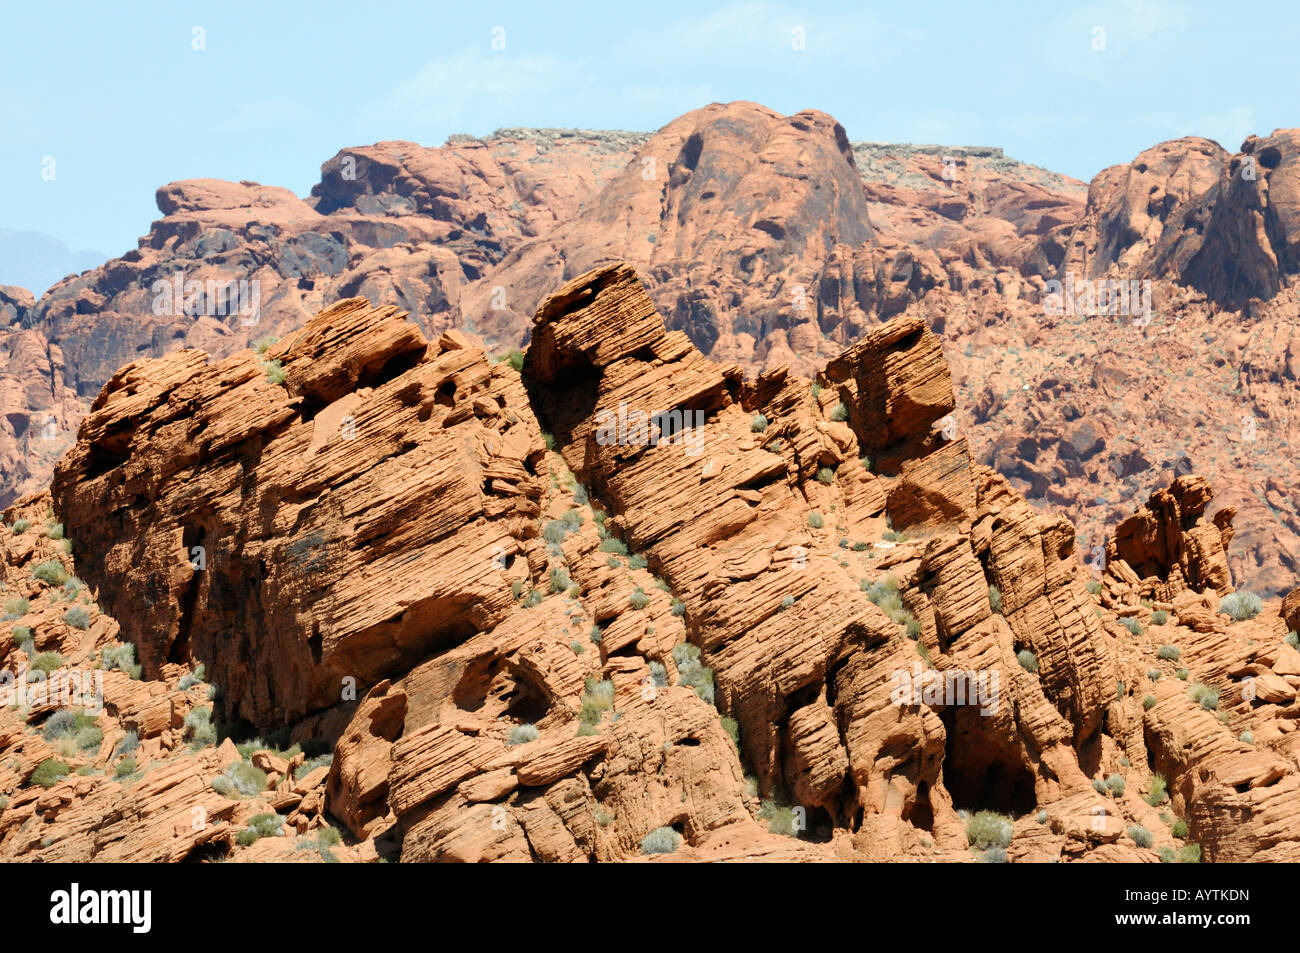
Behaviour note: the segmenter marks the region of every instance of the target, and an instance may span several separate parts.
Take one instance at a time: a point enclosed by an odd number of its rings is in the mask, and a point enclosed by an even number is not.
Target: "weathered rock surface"
[[[108,671],[103,736],[88,770],[43,788],[32,772],[71,742],[43,729],[54,709],[0,714],[0,748],[19,765],[1,778],[0,855],[73,859],[194,857],[445,860],[969,860],[966,813],[988,809],[1010,817],[1009,860],[1155,860],[1194,841],[1209,860],[1289,859],[1299,851],[1297,755],[1287,741],[1300,665],[1276,606],[1240,624],[1215,611],[1227,591],[1231,518],[1204,519],[1211,492],[1200,477],[1181,478],[1126,522],[1107,554],[1106,578],[1094,597],[1067,519],[1040,513],[942,424],[958,408],[938,340],[924,321],[904,316],[872,330],[810,381],[781,366],[757,377],[702,356],[682,330],[669,330],[629,264],[600,266],[553,291],[538,310],[522,367],[490,362],[475,340],[450,330],[433,342],[396,310],[350,298],[258,355],[245,351],[217,361],[191,350],[126,366],[105,386],[56,473],[52,508],[76,542],[77,568],[105,610],[84,631],[31,609],[36,648],[82,662],[123,635],[138,648],[144,681]],[[61,597],[30,569],[56,546],[57,531],[5,534],[7,581],[40,608]],[[130,729],[155,768],[130,785],[93,774],[121,762],[117,735]],[[213,721],[235,739],[280,728],[283,740],[213,744],[195,674],[213,683]],[[335,820],[345,834],[334,858],[322,831]],[[242,795],[228,780],[253,770],[258,790]],[[5,515],[11,522],[46,507],[36,497]],[[179,824],[196,807],[213,822],[202,830]],[[642,841],[653,835],[675,851],[647,855]]]

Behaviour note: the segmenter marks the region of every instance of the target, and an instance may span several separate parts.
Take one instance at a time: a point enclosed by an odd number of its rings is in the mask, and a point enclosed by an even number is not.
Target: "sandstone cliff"
[[[1216,612],[1229,590],[1230,515],[1207,523],[1208,485],[1181,479],[1125,524],[1095,581],[1078,561],[1068,520],[1042,515],[943,426],[956,401],[937,335],[915,316],[877,326],[810,379],[780,366],[758,376],[702,356],[682,331],[669,329],[631,267],[609,264],[561,285],[539,307],[522,361],[492,363],[474,339],[450,330],[432,341],[395,309],[348,298],[267,349],[215,359],[189,349],[121,368],[93,404],[46,497],[34,497],[5,512],[5,589],[16,597],[0,636],[7,663],[104,671],[104,713],[66,727],[50,705],[1,710],[0,855],[17,858],[532,860],[971,860],[1293,859],[1300,854],[1296,753],[1289,740],[1300,662],[1275,605],[1240,623]]]

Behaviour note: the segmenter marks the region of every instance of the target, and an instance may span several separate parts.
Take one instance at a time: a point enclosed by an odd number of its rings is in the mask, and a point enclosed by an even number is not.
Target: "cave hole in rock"
[[[520,677],[518,671],[511,673],[516,676],[500,691],[500,700],[505,703],[504,715],[522,722],[536,723],[542,720],[550,709],[550,700],[542,687],[534,684],[526,677]]]
[[[1033,772],[1022,762],[1019,746],[996,737],[994,728],[976,706],[950,706],[940,713],[947,735],[942,773],[943,784],[951,796],[954,808],[972,811],[989,810],[1015,817],[1029,813],[1037,807]]]
[[[377,389],[394,380],[421,363],[425,357],[427,345],[402,351],[394,355],[373,373],[361,373],[353,390],[363,387]]]
[[[902,814],[903,820],[907,821],[917,828],[929,831],[933,830],[934,815],[933,808],[930,798],[930,786],[926,781],[920,781],[917,787],[915,800],[906,805]]]

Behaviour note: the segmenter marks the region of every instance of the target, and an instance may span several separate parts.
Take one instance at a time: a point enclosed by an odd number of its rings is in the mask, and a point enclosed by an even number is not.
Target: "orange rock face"
[[[1275,604],[1240,622],[1218,611],[1229,590],[1230,519],[1205,520],[1209,484],[1184,477],[1130,518],[1108,552],[1101,586],[1081,567],[1070,522],[1037,510],[947,426],[958,405],[937,335],[912,315],[881,324],[808,379],[780,366],[756,376],[703,356],[683,331],[669,329],[630,265],[603,265],[554,289],[537,310],[523,361],[491,363],[473,338],[452,330],[431,341],[399,312],[354,298],[338,303],[268,349],[215,359],[190,350],[125,366],[105,386],[56,472],[50,514],[39,497],[5,513],[6,586],[31,594],[7,637],[9,663],[29,654],[15,626],[29,624],[36,649],[79,664],[129,639],[143,671],[107,671],[101,742],[86,771],[51,783],[45,761],[72,748],[47,708],[0,712],[0,786],[0,856],[53,858],[519,860],[1156,860],[1200,850],[1208,860],[1291,859],[1300,853],[1296,756],[1288,740],[1300,662]],[[40,570],[61,533],[16,526],[19,519],[61,521],[94,605],[88,634],[50,618],[60,594]],[[148,757],[141,780],[115,781],[127,729]],[[138,820],[125,840],[100,834],[125,802]],[[179,823],[197,808],[211,821],[200,830]],[[980,835],[988,810],[1004,833]]]
[[[812,110],[785,117],[758,104],[738,102],[694,110],[652,133],[506,129],[482,139],[456,135],[438,149],[394,141],[345,149],[322,164],[319,181],[305,199],[273,186],[196,179],[158,189],[159,219],[134,251],[58,284],[37,301],[20,289],[0,290],[0,351],[9,354],[0,429],[0,504],[40,490],[98,390],[127,362],[192,346],[223,359],[259,340],[286,336],[327,306],[357,296],[405,310],[431,340],[454,328],[482,337],[493,353],[527,345],[536,308],[551,291],[591,268],[616,260],[633,264],[669,330],[683,330],[702,355],[759,373],[784,367],[811,378],[883,322],[901,316],[923,320],[935,333],[952,373],[957,406],[945,430],[966,437],[973,458],[1003,474],[1041,513],[1064,512],[1091,554],[1141,502],[1182,474],[1201,473],[1217,487],[1216,505],[1234,508],[1237,537],[1228,559],[1236,584],[1270,597],[1287,593],[1300,573],[1300,511],[1288,435],[1295,429],[1300,343],[1296,328],[1300,181],[1295,130],[1248,137],[1235,154],[1199,137],[1162,143],[1084,183],[1015,161],[995,149],[852,142],[833,118]],[[1084,284],[1123,287],[1134,301],[1111,314]]]

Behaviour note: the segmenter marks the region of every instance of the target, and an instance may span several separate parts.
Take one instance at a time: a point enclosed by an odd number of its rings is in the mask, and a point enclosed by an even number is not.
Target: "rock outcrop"
[[[38,497],[6,512],[7,583],[30,595],[31,648],[15,627],[7,657],[59,650],[62,662],[109,666],[99,752],[47,788],[54,710],[0,715],[0,753],[20,767],[1,782],[0,855],[54,859],[270,857],[411,860],[999,860],[970,846],[969,814],[989,810],[1009,817],[1009,860],[1152,860],[1198,843],[1208,859],[1289,858],[1298,851],[1296,755],[1285,741],[1300,674],[1276,609],[1235,625],[1214,613],[1225,582],[1229,521],[1195,524],[1210,496],[1204,480],[1182,479],[1133,518],[1108,563],[1138,584],[1092,591],[1068,520],[1041,514],[943,425],[957,403],[937,338],[923,320],[904,316],[878,327],[809,380],[782,366],[755,377],[701,355],[683,331],[669,329],[630,265],[604,265],[559,287],[539,307],[523,360],[492,363],[474,339],[452,330],[431,341],[396,309],[346,299],[268,349],[216,359],[189,350],[123,367],[103,389],[56,474],[50,513]],[[62,593],[31,565],[71,547],[87,587],[89,632],[51,619]],[[1185,691],[1162,644],[1177,644],[1200,689],[1218,689],[1214,709]],[[116,733],[130,729],[150,761],[125,768]],[[141,671],[122,665],[120,638],[136,646]],[[198,808],[212,823],[181,830],[182,812]]]
[[[536,308],[552,290],[590,268],[621,259],[635,266],[670,330],[683,330],[703,355],[759,373],[782,367],[811,378],[883,322],[898,316],[924,321],[940,340],[959,400],[945,430],[966,437],[974,459],[1003,473],[1040,511],[1067,514],[1091,554],[1144,499],[1179,475],[1200,472],[1217,487],[1216,505],[1235,508],[1237,536],[1228,561],[1237,584],[1271,597],[1289,592],[1300,569],[1300,504],[1289,490],[1298,479],[1286,441],[1295,424],[1300,351],[1294,130],[1249,137],[1235,154],[1199,137],[1162,143],[1084,184],[1010,159],[995,149],[851,142],[833,118],[812,110],[784,116],[750,102],[694,110],[653,133],[507,129],[481,139],[456,135],[438,149],[394,141],[345,149],[325,162],[309,197],[262,184],[191,180],[158,189],[159,218],[137,249],[57,285],[35,302],[16,291],[0,291],[0,328],[13,380],[0,434],[0,505],[41,489],[91,399],[128,362],[195,346],[218,358],[290,333],[335,302],[358,296],[408,312],[430,341],[455,328],[480,337],[494,354],[527,345]],[[1108,313],[1083,283],[1115,281],[1131,291],[1122,314]],[[53,418],[59,441],[31,440]]]

